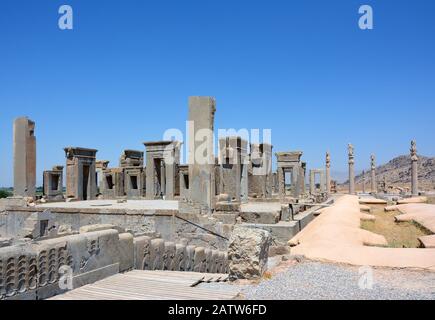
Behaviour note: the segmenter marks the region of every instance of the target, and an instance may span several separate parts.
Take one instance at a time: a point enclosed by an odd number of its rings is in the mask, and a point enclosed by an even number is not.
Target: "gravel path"
[[[257,285],[238,285],[246,299],[265,300],[310,300],[317,299],[328,300],[332,299],[337,300],[389,300],[393,299],[402,300],[435,300],[435,273],[422,271],[410,271],[391,269],[373,269],[373,284],[372,289],[360,289],[361,276],[358,267],[308,261],[304,261],[291,266],[276,275],[272,279],[263,281]],[[207,284],[211,286],[235,286],[227,284]]]

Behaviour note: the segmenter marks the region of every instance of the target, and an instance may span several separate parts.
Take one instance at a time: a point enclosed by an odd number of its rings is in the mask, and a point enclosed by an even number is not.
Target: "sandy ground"
[[[373,247],[386,245],[386,240],[383,236],[364,230],[360,228],[362,214],[359,207],[358,197],[346,195],[337,200],[333,206],[322,211],[321,215],[312,222],[288,243],[295,246],[291,248],[291,253],[295,255],[302,255],[310,259],[363,266],[365,265],[379,267],[408,268],[425,269],[435,271],[435,249],[405,248],[395,248]]]
[[[425,230],[414,223],[410,222],[397,223],[394,217],[400,213],[397,211],[392,211],[384,212],[384,206],[378,205],[372,205],[371,213],[375,218],[374,220],[361,222],[361,228],[382,235],[386,238],[389,247],[398,248],[418,248],[420,245],[419,237],[424,236],[429,234]]]

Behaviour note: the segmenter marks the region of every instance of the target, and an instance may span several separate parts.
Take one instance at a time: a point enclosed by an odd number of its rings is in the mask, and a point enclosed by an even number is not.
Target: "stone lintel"
[[[66,154],[67,157],[76,157],[91,158],[95,158],[98,151],[97,149],[84,148],[80,147],[65,147],[64,150]]]
[[[294,151],[290,152],[279,152],[275,153],[278,162],[299,162],[301,157],[303,153],[302,151]]]

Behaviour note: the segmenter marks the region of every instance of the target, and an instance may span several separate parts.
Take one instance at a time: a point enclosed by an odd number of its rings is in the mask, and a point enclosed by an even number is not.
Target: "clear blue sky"
[[[87,0],[39,1],[1,0],[0,9],[0,186],[12,185],[12,124],[15,117],[26,115],[36,121],[38,185],[42,180],[42,170],[65,162],[63,147],[72,145],[99,149],[98,158],[110,160],[116,167],[121,151],[126,148],[143,149],[142,141],[161,139],[164,131],[171,127],[184,129],[189,95],[211,95],[217,100],[216,128],[271,128],[274,151],[302,150],[309,167],[323,167],[325,150],[331,151],[333,171],[345,171],[347,167],[347,142],[355,144],[357,170],[368,167],[370,152],[376,153],[380,163],[408,152],[411,139],[417,139],[419,153],[430,156],[435,155],[435,0],[393,0],[371,1],[254,0],[92,1]],[[74,8],[74,31],[61,31],[58,27],[58,7],[67,3]],[[358,28],[358,7],[363,4],[372,5],[374,12],[374,30],[364,31]]]

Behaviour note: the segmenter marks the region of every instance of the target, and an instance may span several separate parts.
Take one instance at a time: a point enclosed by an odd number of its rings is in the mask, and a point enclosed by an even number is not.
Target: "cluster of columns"
[[[418,158],[417,151],[416,142],[414,139],[411,143],[410,153],[411,161],[411,196],[419,196],[418,185]],[[352,144],[348,144],[348,153],[349,175],[349,194],[356,194],[355,187],[354,159],[354,148]],[[378,190],[376,176],[376,159],[374,154],[371,154],[370,159],[370,170],[371,192],[375,194]],[[362,174],[363,194],[365,191],[365,170]],[[386,189],[386,179],[384,176],[384,192]],[[327,169],[328,167],[328,159],[327,161]]]

